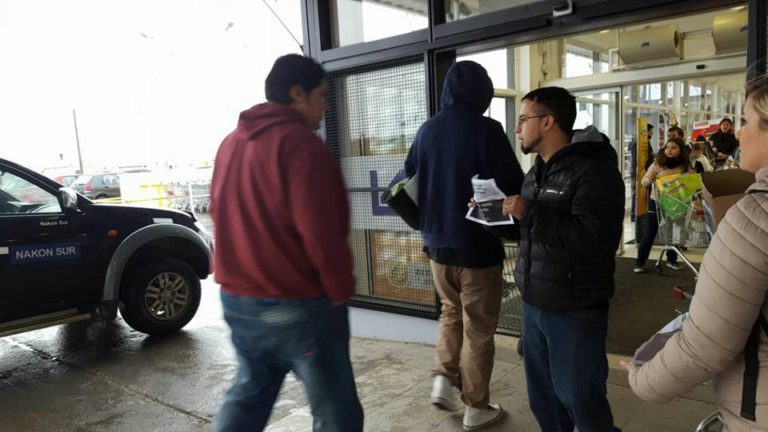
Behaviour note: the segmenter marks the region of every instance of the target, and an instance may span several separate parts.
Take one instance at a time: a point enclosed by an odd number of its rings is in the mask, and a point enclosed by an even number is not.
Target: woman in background
[[[656,161],[650,166],[642,179],[642,185],[649,188],[658,178],[670,175],[686,173],[690,170],[691,165],[686,146],[681,138],[670,138],[657,154]],[[634,272],[639,273],[645,272],[645,263],[649,256],[659,228],[657,216],[657,210],[658,190],[652,186],[645,219],[646,221],[642,239],[638,247],[638,252]],[[681,269],[677,263],[678,254],[672,250],[667,250],[667,257],[666,266],[673,270]]]

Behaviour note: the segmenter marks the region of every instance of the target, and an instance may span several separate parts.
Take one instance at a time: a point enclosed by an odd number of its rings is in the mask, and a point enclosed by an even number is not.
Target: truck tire
[[[194,316],[199,306],[201,295],[200,280],[187,263],[177,259],[163,259],[138,267],[135,275],[126,286],[127,291],[123,293],[119,307],[121,314],[128,325],[138,331],[151,335],[161,335],[177,331],[186,325]]]

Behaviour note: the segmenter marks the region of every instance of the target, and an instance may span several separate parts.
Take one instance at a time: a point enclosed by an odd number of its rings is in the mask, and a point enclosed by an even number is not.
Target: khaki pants
[[[435,374],[444,375],[454,380],[460,375],[462,384],[462,400],[468,406],[483,408],[489,403],[489,385],[494,363],[495,346],[494,337],[497,326],[501,303],[503,281],[501,265],[485,268],[467,268],[442,265],[430,260],[433,277],[442,305],[439,323],[439,333],[437,341]]]

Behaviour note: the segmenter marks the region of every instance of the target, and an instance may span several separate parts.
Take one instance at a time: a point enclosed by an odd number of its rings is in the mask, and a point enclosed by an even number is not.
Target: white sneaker
[[[475,431],[495,423],[502,419],[504,415],[504,410],[499,404],[490,404],[485,408],[481,408],[465,407],[465,412],[463,420],[463,429],[466,431]]]
[[[643,266],[635,265],[634,269],[634,273],[645,273],[645,269]]]
[[[433,386],[431,396],[431,404],[438,408],[445,410],[453,410],[453,402],[454,397],[451,382],[448,377],[441,375],[435,375],[433,382]]]
[[[680,265],[676,263],[666,262],[666,267],[670,269],[675,271],[679,271],[681,268],[681,266]]]

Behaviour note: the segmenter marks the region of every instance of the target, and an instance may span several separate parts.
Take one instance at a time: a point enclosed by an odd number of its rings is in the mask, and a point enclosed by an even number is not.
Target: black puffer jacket
[[[525,177],[521,195],[530,202],[521,222],[521,243],[515,271],[515,280],[523,295],[524,301],[538,308],[553,312],[581,309],[605,304],[614,292],[615,255],[621,238],[624,209],[624,184],[617,166],[617,155],[606,137],[591,126],[583,131],[576,132],[572,143],[558,152],[545,164],[540,157]]]

